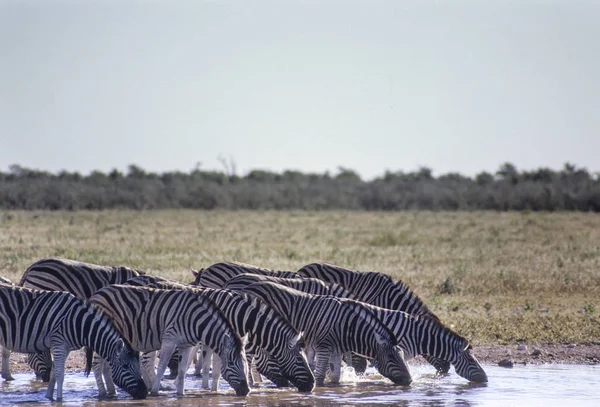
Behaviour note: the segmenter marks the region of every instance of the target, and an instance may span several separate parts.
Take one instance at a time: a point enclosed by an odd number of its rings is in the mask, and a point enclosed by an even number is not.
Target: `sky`
[[[600,1],[489,0],[485,1],[345,0],[230,0],[137,0],[0,0],[0,171],[7,171],[11,164],[54,172],[126,169],[132,163],[152,172],[226,169],[222,162],[233,163],[239,176],[257,168],[272,171],[337,172],[339,167],[354,169],[366,180],[390,171],[412,171],[426,165],[437,175],[455,171],[470,176],[482,171],[495,172],[503,162],[512,162],[519,170],[546,167],[561,169],[566,161],[593,172],[600,171]]]

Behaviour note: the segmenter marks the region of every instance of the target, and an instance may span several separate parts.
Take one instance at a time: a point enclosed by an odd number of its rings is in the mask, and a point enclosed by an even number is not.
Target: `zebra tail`
[[[89,347],[85,347],[86,359],[85,373],[85,377],[88,377],[91,371],[93,359],[93,350]]]

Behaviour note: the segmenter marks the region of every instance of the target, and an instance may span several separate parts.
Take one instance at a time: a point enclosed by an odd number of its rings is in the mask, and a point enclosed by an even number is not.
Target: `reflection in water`
[[[423,406],[432,407],[463,406],[505,406],[509,405],[550,406],[574,405],[581,406],[600,406],[600,397],[596,394],[600,375],[600,366],[562,365],[545,365],[541,366],[518,366],[512,369],[501,368],[496,366],[484,366],[491,382],[484,384],[471,384],[453,373],[444,377],[436,377],[429,366],[412,366],[414,381],[410,387],[397,387],[375,375],[360,380],[350,373],[345,375],[345,382],[340,385],[318,388],[311,394],[303,394],[287,389],[276,389],[267,382],[257,389],[253,389],[248,397],[239,397],[224,383],[218,393],[201,390],[201,379],[190,376],[186,380],[186,396],[176,398],[174,389],[162,391],[160,396],[142,400],[134,400],[124,393],[113,399],[98,401],[94,380],[79,374],[68,374],[65,379],[64,406],[111,407],[121,406],[136,407],[185,407],[212,406],[251,407],[306,406],[316,407],[371,406],[385,406],[389,405],[409,407]],[[21,407],[52,405],[44,397],[46,385],[31,378],[32,374],[17,374],[14,382],[0,382],[0,406],[14,405]],[[166,386],[173,386],[173,381],[165,381]]]

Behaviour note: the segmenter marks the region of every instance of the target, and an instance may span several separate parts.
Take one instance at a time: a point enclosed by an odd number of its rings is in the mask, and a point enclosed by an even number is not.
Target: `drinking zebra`
[[[16,352],[30,353],[51,352],[54,359],[53,366],[50,376],[46,397],[52,400],[55,384],[57,389],[57,400],[62,401],[65,362],[70,351],[86,346],[92,349],[108,361],[111,367],[113,380],[136,399],[144,399],[147,394],[147,388],[141,376],[138,355],[116,329],[112,321],[89,304],[66,292],[52,292],[0,285],[0,344],[6,348]]]
[[[144,272],[121,266],[116,267],[110,266],[104,266],[67,259],[59,258],[46,258],[38,261],[29,266],[21,278],[19,286],[28,288],[52,291],[66,291],[83,300],[87,299],[95,292],[106,285],[122,283],[135,276],[143,275]],[[50,354],[29,354],[27,358],[28,363],[43,381],[48,381],[51,364]],[[3,366],[3,377],[6,372],[10,376],[9,368],[5,371]]]
[[[240,274],[247,273],[287,278],[296,278],[301,276],[298,273],[290,271],[275,271],[247,264],[236,262],[224,262],[214,264],[204,269],[198,271],[192,270],[195,278],[191,285],[194,285],[211,288],[222,288],[232,278]]]
[[[374,314],[361,303],[350,299],[327,296],[318,296],[305,293],[270,282],[257,282],[246,287],[243,291],[260,297],[288,319],[296,328],[304,333],[307,347],[314,352],[316,360],[314,372],[317,386],[323,386],[331,354],[333,358],[340,357],[345,352],[353,352],[362,356],[375,359],[377,368],[381,374],[389,378],[396,384],[409,385],[412,381],[408,367],[403,359],[403,351],[398,347],[396,338]]]
[[[396,337],[398,344],[404,351],[405,360],[409,360],[418,355],[426,354],[444,360],[450,361],[459,375],[470,381],[482,383],[487,381],[487,375],[475,357],[471,354],[471,346],[467,339],[457,334],[437,320],[428,315],[411,315],[401,311],[391,310],[364,303],[362,304],[372,311]],[[339,378],[338,366],[333,366],[332,373],[333,378]],[[269,369],[272,374],[276,374],[277,366],[270,364]],[[235,285],[237,277],[229,282]],[[340,361],[333,360],[333,364]]]
[[[154,288],[188,290],[209,299],[224,313],[240,336],[248,335],[248,344],[247,351],[250,356],[260,352],[273,361],[278,367],[278,371],[286,381],[288,380],[302,392],[311,392],[314,386],[314,378],[302,349],[303,342],[301,334],[283,317],[277,313],[274,309],[258,299],[249,295],[220,289],[199,288],[148,276],[141,276],[130,279],[126,284],[131,285],[143,285]],[[205,357],[203,380],[203,386],[208,389],[208,373],[210,358]],[[213,391],[218,381],[218,373],[213,370]]]
[[[317,278],[325,282],[338,284],[350,291],[356,300],[387,309],[402,311],[414,315],[427,315],[436,320],[440,320],[409,287],[403,282],[395,279],[383,273],[375,272],[361,272],[326,263],[313,263],[300,268],[297,273],[304,277]],[[450,362],[425,354],[425,359],[436,368],[438,372],[444,374],[448,372],[450,367]]]
[[[90,303],[111,317],[117,327],[130,342],[135,350],[142,352],[152,352],[160,349],[161,357],[152,386],[151,394],[156,396],[168,362],[176,348],[179,352],[179,363],[178,374],[175,382],[178,395],[183,395],[185,371],[188,365],[189,356],[193,346],[201,342],[213,349],[222,359],[222,374],[239,396],[246,396],[249,391],[244,347],[241,340],[228,320],[213,302],[188,290],[168,290],[120,285],[110,285],[99,290],[89,299]],[[150,377],[154,375],[153,370],[144,372]]]

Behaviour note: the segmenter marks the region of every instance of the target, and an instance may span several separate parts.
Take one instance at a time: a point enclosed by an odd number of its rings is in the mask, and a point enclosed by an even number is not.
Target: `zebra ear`
[[[120,338],[117,342],[116,346],[116,350],[119,355],[123,350],[125,346],[124,341],[121,339]]]
[[[190,268],[191,271],[194,277],[195,278],[199,276],[200,274],[204,269],[202,268],[197,270],[192,268]]]

